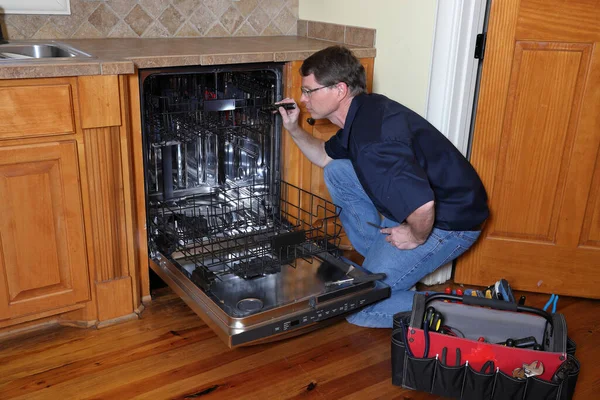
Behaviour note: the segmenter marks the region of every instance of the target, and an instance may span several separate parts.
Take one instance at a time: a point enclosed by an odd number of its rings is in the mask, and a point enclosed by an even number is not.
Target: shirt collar
[[[354,97],[349,108],[341,135],[340,139],[344,147],[348,150],[349,144],[349,138],[352,124],[354,120],[355,116],[363,101],[366,95],[365,94],[361,94]]]

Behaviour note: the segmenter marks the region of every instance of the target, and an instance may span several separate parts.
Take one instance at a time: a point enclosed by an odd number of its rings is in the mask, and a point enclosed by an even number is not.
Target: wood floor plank
[[[374,381],[360,390],[358,390],[352,393],[339,398],[339,400],[362,400],[366,399],[377,400],[387,400],[399,394],[399,388],[392,385],[389,373],[384,379],[378,382]],[[388,367],[387,372],[390,373],[391,368]]]
[[[29,375],[15,379],[1,388],[7,396],[27,394],[36,390],[39,385],[48,385],[52,386],[94,373],[100,373],[123,364],[145,359],[150,355],[156,355],[205,340],[213,338],[213,333],[206,325],[199,328],[169,332],[155,339],[129,346],[102,353],[102,350],[98,351],[97,355],[91,354],[84,358],[72,361],[67,365],[62,365],[56,368],[50,368],[40,372],[29,371]],[[50,379],[36,380],[37,376],[47,376],[53,370],[55,370]]]
[[[437,400],[441,397],[396,387],[391,384],[390,330],[360,328],[343,321],[308,334],[283,341],[231,350],[178,298],[168,288],[155,293],[153,302],[144,312],[141,319],[99,330],[56,327],[24,334],[19,337],[0,339],[0,399],[60,399],[200,399],[204,400],[221,399],[328,399],[360,400],[364,399]],[[570,336],[577,342],[577,352],[582,368],[574,400],[595,399],[600,387],[600,376],[594,366],[600,355],[600,302],[573,298],[560,298],[557,310],[566,316]],[[542,307],[548,299],[547,295],[527,294],[527,305]]]
[[[91,329],[85,330],[69,327],[56,327],[22,337],[8,339],[0,346],[0,365],[7,364],[6,374],[10,375],[15,371],[26,371],[40,374],[39,365],[44,365],[41,360],[48,361],[47,367],[51,369],[61,366],[60,360],[67,356],[74,362],[73,355],[84,357],[88,354],[97,354],[97,349],[108,349],[114,347],[116,342],[121,347],[135,346],[142,342],[159,338],[187,327],[203,325],[196,316],[189,315],[189,311],[185,314],[175,315],[170,318],[157,318],[155,322],[148,326],[131,321],[122,325],[110,327],[101,330]],[[29,347],[24,347],[23,343],[31,343]],[[5,376],[1,376],[0,380],[1,384]],[[55,361],[55,366],[51,363]]]
[[[345,335],[356,333],[357,327],[348,328],[340,323],[327,328],[327,332],[314,332],[282,342],[224,352],[223,357],[242,351],[254,351],[251,356],[230,361],[225,364],[216,359],[214,367],[209,370],[200,369],[192,363],[185,368],[177,371],[177,382],[173,382],[171,375],[156,376],[153,382],[161,382],[157,389],[137,398],[160,398],[171,397],[175,394],[180,395],[197,392],[202,390],[199,384],[210,386],[206,383],[223,381],[234,375],[254,370],[266,364],[276,362],[287,357],[308,352],[315,347],[317,343],[326,343],[339,340]],[[320,333],[324,333],[321,337]]]

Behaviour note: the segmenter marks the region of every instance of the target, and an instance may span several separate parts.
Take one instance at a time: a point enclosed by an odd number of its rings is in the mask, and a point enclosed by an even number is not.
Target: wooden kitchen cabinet
[[[283,144],[283,157],[285,161],[282,166],[282,176],[284,180],[316,195],[332,201],[324,181],[322,168],[314,165],[303,155],[288,133],[284,132],[282,140]],[[300,107],[301,111],[299,122],[303,129],[314,136],[326,141],[337,132],[340,128],[325,119],[315,120],[313,125],[308,123],[310,115],[300,101],[301,93],[301,76],[299,71],[303,61],[297,61],[286,64],[285,73],[285,97],[293,98]],[[365,58],[360,60],[366,71],[367,79],[367,91],[372,92],[374,58]],[[347,249],[351,249],[350,241],[342,232],[342,246]]]
[[[0,215],[0,240],[2,244],[0,262],[0,320],[8,319],[47,311],[73,305],[90,299],[90,295],[85,243],[83,211],[82,207],[76,142],[72,140],[61,142],[47,142],[0,147],[0,197],[3,203]]]
[[[118,76],[87,76],[62,78],[10,80],[0,81],[0,196],[3,208],[0,214],[0,333],[39,323],[52,321],[81,326],[106,325],[125,318],[136,317],[140,307],[139,284],[135,267],[135,251],[129,149],[130,122],[126,80]]]

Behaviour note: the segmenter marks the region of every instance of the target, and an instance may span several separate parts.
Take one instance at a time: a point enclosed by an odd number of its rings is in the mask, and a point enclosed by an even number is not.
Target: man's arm
[[[327,154],[325,150],[325,142],[309,134],[297,125],[293,130],[288,129],[288,131],[297,145],[306,157],[314,164],[323,168],[332,160]]]
[[[395,227],[382,229],[381,232],[389,236],[385,239],[399,249],[406,250],[414,249],[425,242],[429,236],[432,230],[435,217],[434,201],[429,201],[417,209],[406,218],[405,222]]]
[[[332,160],[327,154],[325,150],[325,143],[323,140],[316,138],[301,128],[298,124],[298,120],[300,112],[298,107],[290,110],[286,110],[282,107],[279,107],[279,112],[282,117],[284,127],[290,134],[297,145],[305,156],[314,164],[320,167],[324,167]],[[293,99],[284,99],[279,103],[292,103]]]

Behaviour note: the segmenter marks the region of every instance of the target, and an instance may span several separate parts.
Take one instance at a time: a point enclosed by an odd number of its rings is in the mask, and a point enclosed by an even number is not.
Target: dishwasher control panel
[[[390,287],[380,282],[376,282],[375,288],[363,293],[357,293],[350,298],[338,301],[332,300],[319,304],[315,309],[307,308],[306,312],[280,318],[261,326],[252,329],[252,327],[246,327],[245,331],[237,335],[232,335],[232,344],[237,345],[255,340],[267,336],[281,334],[305,327],[317,322],[356,311],[365,306],[386,298],[390,296]]]

